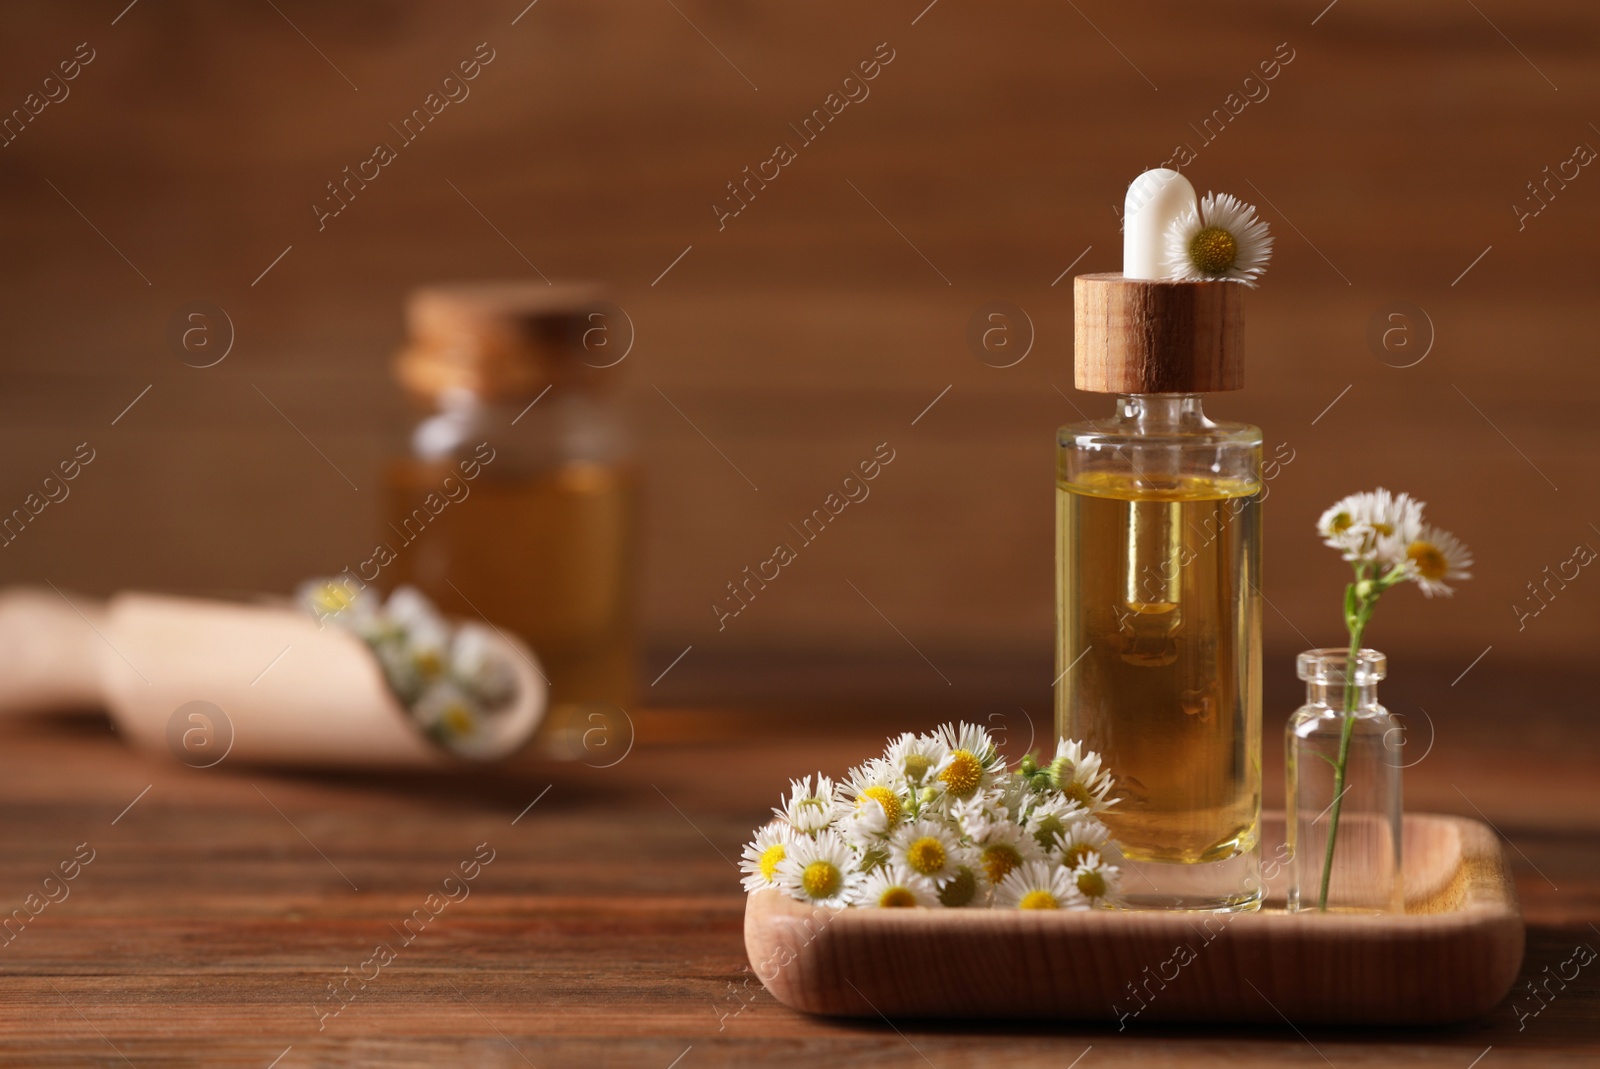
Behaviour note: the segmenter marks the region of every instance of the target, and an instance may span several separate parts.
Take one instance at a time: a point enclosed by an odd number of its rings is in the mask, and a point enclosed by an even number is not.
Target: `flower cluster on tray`
[[[851,769],[838,782],[821,773],[792,781],[788,796],[743,851],[744,886],[751,894],[772,887],[802,902],[827,908],[964,908],[1085,910],[1119,904],[1118,848],[1098,816],[1114,805],[1113,778],[1098,755],[1072,740],[1061,739],[1052,758],[1042,762],[1030,753],[1011,768],[984,728],[964,723],[892,739],[883,754]]]

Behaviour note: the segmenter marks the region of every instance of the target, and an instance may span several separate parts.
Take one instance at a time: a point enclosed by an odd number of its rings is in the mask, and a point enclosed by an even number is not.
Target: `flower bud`
[[[1053,760],[1049,768],[1049,778],[1051,785],[1058,789],[1062,789],[1072,781],[1075,767],[1071,760],[1063,756]]]

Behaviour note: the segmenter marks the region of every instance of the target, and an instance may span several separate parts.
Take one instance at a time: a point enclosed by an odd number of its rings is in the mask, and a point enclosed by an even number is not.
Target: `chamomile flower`
[[[796,831],[809,835],[822,831],[830,825],[835,815],[833,781],[819,772],[815,775],[816,786],[812,788],[812,777],[791,781],[790,797],[782,809],[774,809],[774,813],[789,823]]]
[[[1101,758],[1097,753],[1084,750],[1081,743],[1076,740],[1060,739],[1056,754],[1049,767],[1049,783],[1092,815],[1097,815],[1114,805],[1119,800],[1106,798],[1114,784],[1110,773],[1101,770]]]
[[[1059,738],[1056,752],[1052,760],[1045,766],[1051,785],[1059,788],[1060,781],[1063,776],[1069,777],[1075,766],[1082,760],[1084,752],[1083,744],[1077,739]]]
[[[1009,874],[1019,867],[1031,861],[1039,860],[1043,855],[1035,840],[1016,824],[1005,823],[995,825],[983,841],[976,844],[979,873],[993,886],[999,886]]]
[[[934,769],[934,776],[943,791],[958,800],[969,798],[995,780],[996,776],[1004,770],[1005,762],[987,731],[981,727],[963,722],[958,729],[946,723],[939,730],[939,737],[948,752]]]
[[[967,799],[949,802],[948,817],[960,830],[970,841],[979,842],[985,840],[994,826],[1009,820],[1009,814],[1002,801],[1002,794],[998,789],[978,793]]]
[[[957,866],[955,875],[938,890],[938,897],[940,904],[948,908],[959,908],[971,905],[977,900],[980,887],[979,877],[971,866],[964,864]]]
[[[897,830],[891,840],[890,855],[894,862],[901,864],[941,886],[955,876],[957,868],[964,862],[970,862],[970,852],[961,847],[954,832],[948,824],[937,820],[920,819]]]
[[[1070,870],[1073,884],[1088,906],[1099,907],[1116,904],[1119,900],[1120,870],[1115,866],[1108,864],[1096,852],[1087,852],[1080,864]]]
[[[390,640],[373,643],[370,647],[384,673],[385,679],[398,698],[416,713],[416,705],[427,688],[428,681],[423,678],[414,659],[402,640]]]
[[[1421,535],[1423,504],[1404,493],[1393,495],[1381,488],[1373,493],[1369,526],[1371,530],[1370,557],[1380,564],[1389,566],[1404,563],[1407,546]]]
[[[446,680],[430,685],[417,700],[413,710],[414,717],[430,734],[457,750],[472,750],[482,724],[483,713],[477,702],[460,688]]]
[[[884,758],[907,783],[920,787],[947,754],[947,748],[937,734],[915,734],[907,732],[891,743],[885,752]]]
[[[1392,494],[1381,488],[1373,493],[1369,523],[1380,538],[1394,538],[1406,543],[1420,533],[1422,526],[1424,504],[1407,493]]]
[[[1063,835],[1059,836],[1052,845],[1052,856],[1065,867],[1071,869],[1075,868],[1091,854],[1105,854],[1110,840],[1110,830],[1098,820],[1091,818],[1083,818],[1073,822]]]
[[[880,801],[871,797],[863,797],[862,802],[835,821],[835,827],[852,847],[861,852],[880,851],[891,830],[891,825],[888,814]],[[872,868],[870,864],[863,868]]]
[[[1233,280],[1254,288],[1269,261],[1273,242],[1266,225],[1257,218],[1254,208],[1229,194],[1208,193],[1193,207],[1188,209],[1172,222],[1166,234],[1165,270],[1168,278],[1183,280]]]
[[[1033,808],[1042,801],[1043,797],[1031,782],[1023,776],[1001,776],[994,790],[998,800],[1008,819],[1018,823],[1025,823]]]
[[[849,847],[837,833],[829,829],[823,829],[814,837],[797,836],[784,859],[777,864],[777,883],[782,889],[798,900],[831,909],[840,909],[847,905],[864,878],[857,869]]]
[[[845,780],[835,788],[835,804],[838,812],[847,813],[862,808],[866,802],[875,801],[881,806],[891,827],[898,824],[906,812],[908,785],[888,759],[878,758],[850,770]]]
[[[951,808],[955,801],[947,794],[934,786],[929,785],[913,790],[909,798],[913,805],[911,815],[950,822]]]
[[[1422,528],[1413,540],[1406,544],[1404,555],[1408,565],[1408,577],[1418,584],[1425,596],[1450,596],[1453,591],[1445,580],[1459,580],[1469,578],[1473,558],[1468,548],[1449,532],[1429,526]]]
[[[332,619],[344,626],[354,626],[371,618],[377,611],[379,599],[364,592],[365,588],[353,579],[328,578],[309,581],[296,590],[296,601],[316,618],[320,625]]]
[[[857,869],[863,874],[867,874],[890,861],[887,840],[877,840],[864,847],[857,847],[856,860]]]
[[[1000,908],[1023,909],[1084,910],[1090,907],[1073,881],[1072,874],[1060,866],[1048,861],[1030,861],[1009,872],[995,891],[995,905]]]
[[[1421,534],[1423,504],[1405,493],[1395,495],[1382,488],[1348,495],[1324,512],[1318,522],[1318,530],[1327,545],[1340,551],[1345,560],[1354,562],[1371,561],[1386,564],[1400,563],[1404,558],[1405,548]]]
[[[746,874],[743,880],[744,889],[751,892],[776,885],[778,865],[787,857],[796,837],[795,832],[788,826],[779,822],[774,822],[754,832],[754,839],[743,848],[740,868]]]
[[[449,638],[449,627],[428,599],[417,589],[404,585],[395,589],[384,604],[384,616],[405,629],[407,641],[418,655],[433,658],[442,670]]]
[[[515,671],[496,646],[489,630],[477,624],[462,624],[451,639],[449,649],[449,670],[452,678],[489,706],[500,706],[511,702],[517,685]]]
[[[1339,551],[1345,560],[1352,560],[1359,556],[1362,544],[1366,533],[1361,521],[1363,513],[1361,500],[1365,495],[1357,494],[1347,496],[1325,510],[1317,522],[1317,529],[1325,544]]]
[[[1064,795],[1052,794],[1034,801],[1029,809],[1025,824],[1026,830],[1043,849],[1051,849],[1058,838],[1064,837],[1072,826],[1087,819],[1088,811],[1083,805]]]
[[[927,877],[917,874],[897,862],[880,866],[864,878],[855,891],[854,904],[867,908],[903,908],[936,906],[938,901],[934,885]]]

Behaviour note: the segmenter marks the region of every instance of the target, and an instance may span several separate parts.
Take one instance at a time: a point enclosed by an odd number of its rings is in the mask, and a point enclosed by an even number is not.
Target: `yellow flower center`
[[[870,786],[861,791],[855,802],[857,809],[869,800],[877,801],[883,808],[890,824],[898,823],[901,812],[901,804],[895,793],[889,788],[882,786]]]
[[[886,889],[879,898],[878,905],[882,908],[907,908],[917,906],[917,901],[914,894],[905,887],[894,886]]]
[[[1095,899],[1104,897],[1107,892],[1107,884],[1103,874],[1097,871],[1085,871],[1077,876],[1076,883],[1079,891],[1087,897]]]
[[[964,799],[971,796],[977,789],[981,782],[983,770],[982,762],[968,750],[960,749],[953,752],[949,763],[939,777],[944,782],[949,793],[954,797]]]
[[[426,678],[435,678],[442,672],[443,666],[442,660],[437,652],[432,650],[425,650],[417,654],[415,658],[415,664],[419,674]]]
[[[1046,891],[1037,889],[1028,892],[1021,899],[1019,903],[1019,909],[1059,909],[1059,903],[1053,895]]]
[[[451,734],[462,735],[470,733],[474,725],[473,717],[470,711],[463,706],[453,704],[444,711],[441,717],[441,723]]]
[[[930,875],[943,871],[947,861],[947,853],[945,847],[938,839],[931,837],[924,837],[911,842],[906,851],[907,864],[913,869],[922,875]]]
[[[1394,529],[1392,525],[1386,522],[1378,521],[1371,525],[1374,532],[1382,536],[1389,536],[1394,533]]]
[[[913,782],[920,783],[923,778],[934,763],[926,755],[913,753],[906,756],[903,763],[906,776]]]
[[[1330,523],[1330,529],[1332,533],[1338,534],[1347,531],[1352,525],[1354,521],[1352,515],[1347,512],[1340,512],[1333,517]]]
[[[956,908],[967,905],[975,898],[977,890],[977,880],[971,869],[963,866],[958,869],[956,876],[946,883],[939,893],[940,903],[947,907]]]
[[[330,613],[338,613],[353,604],[357,596],[347,588],[334,583],[328,583],[322,585],[313,596],[313,601],[320,607]]]
[[[1084,784],[1076,781],[1069,781],[1060,788],[1066,798],[1077,803],[1083,807],[1092,809],[1095,802]]]
[[[1042,847],[1049,848],[1054,838],[1065,829],[1059,817],[1052,815],[1047,815],[1038,821],[1038,827],[1034,833],[1034,837]]]
[[[1062,854],[1061,863],[1066,868],[1074,868],[1081,864],[1090,849],[1089,845],[1084,843],[1078,843],[1066,849]]]
[[[760,873],[767,882],[771,883],[774,879],[775,873],[779,864],[786,856],[785,846],[780,842],[769,847],[761,854],[758,865]]]
[[[1239,250],[1238,241],[1231,233],[1221,227],[1209,226],[1200,230],[1190,241],[1189,250],[1190,261],[1201,274],[1209,276],[1221,276],[1234,266]]]
[[[1448,573],[1448,563],[1443,553],[1435,546],[1428,542],[1419,541],[1411,543],[1405,554],[1416,568],[1419,574],[1426,579],[1437,580],[1443,579]]]
[[[811,863],[803,870],[801,882],[804,890],[810,898],[826,898],[835,894],[840,888],[842,881],[842,874],[834,864],[825,860],[819,860]]]
[[[1015,847],[1007,843],[995,843],[984,848],[981,854],[981,863],[990,882],[997,885],[1015,868],[1023,862],[1020,854]]]

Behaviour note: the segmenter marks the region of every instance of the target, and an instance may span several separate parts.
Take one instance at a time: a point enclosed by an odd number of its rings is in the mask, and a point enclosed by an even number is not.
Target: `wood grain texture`
[[[1253,1026],[1066,1023],[824,1019],[794,1012],[772,999],[750,969],[742,935],[746,902],[733,859],[792,776],[819,769],[835,775],[880,749],[886,736],[980,710],[980,704],[810,703],[770,710],[633,710],[633,747],[625,724],[610,725],[608,743],[565,765],[536,759],[468,774],[291,774],[223,765],[203,771],[152,761],[126,746],[98,715],[64,722],[0,722],[0,914],[10,915],[81,842],[98,852],[62,901],[50,904],[0,952],[0,1065],[238,1066],[262,1069],[292,1045],[276,1069],[349,1065],[622,1066],[658,1069],[714,1066],[977,1067],[995,1064],[1061,1069],[1092,1047],[1078,1069],[1281,1066],[1464,1068],[1492,1045],[1486,1065],[1580,1067],[1600,1056],[1600,972],[1590,965],[1562,985],[1550,980],[1579,944],[1600,945],[1600,799],[1590,769],[1600,720],[1571,717],[1589,698],[1581,677],[1566,686],[1496,675],[1487,661],[1469,700],[1452,707],[1430,755],[1406,772],[1410,807],[1492,820],[1505,835],[1528,928],[1527,957],[1510,996],[1476,1023],[1418,1031],[1321,1027],[1296,1021]],[[317,1029],[327,984],[352,972],[484,841],[497,852],[464,901],[450,904],[347,1009]],[[1009,752],[1018,757],[1030,734],[1015,703],[990,690]],[[1268,805],[1281,798],[1281,755],[1267,747]],[[867,694],[885,681],[833,668],[845,690]],[[1507,708],[1522,696],[1509,749]],[[1550,984],[1541,1002],[1527,986]]]
[[[1285,1017],[1301,1023],[1423,1026],[1466,1021],[1487,1012],[1506,996],[1523,960],[1524,930],[1503,849],[1490,827],[1476,821],[1421,815],[1405,818],[1406,916],[1293,915],[1282,910],[1283,872],[1269,885],[1269,909],[1233,916],[1100,911],[1069,913],[987,910],[818,910],[771,890],[750,896],[744,937],[752,966],[773,996],[786,1005],[811,1013],[864,1017],[1183,1021],[1262,1023]],[[1284,838],[1281,813],[1263,820],[1265,856]]]
[[[1152,281],[1102,273],[1077,276],[1074,280],[1074,383],[1077,389],[1095,393],[1203,393],[1235,390],[1244,386],[1244,287],[1237,283]]]

